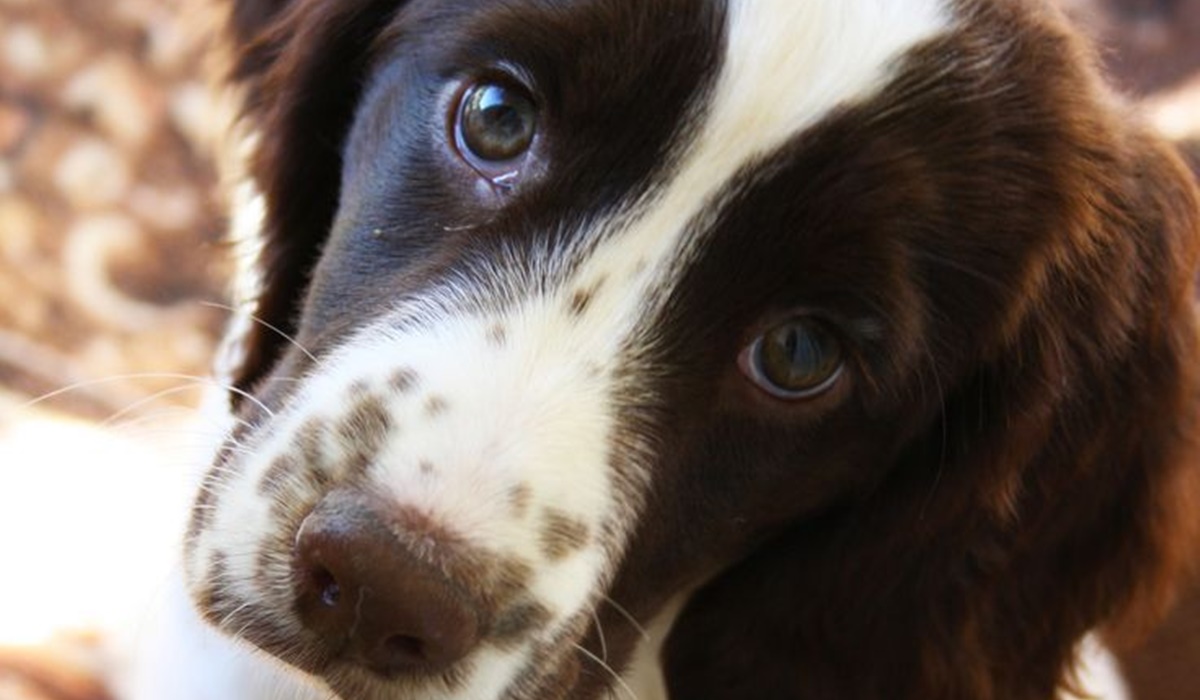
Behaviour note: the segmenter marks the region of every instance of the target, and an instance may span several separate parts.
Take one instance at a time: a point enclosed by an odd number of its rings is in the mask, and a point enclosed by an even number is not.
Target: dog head
[[[1176,492],[1193,385],[1190,280],[1196,257],[1196,197],[1176,159],[1132,125],[1058,15],[1031,2],[790,0],[503,0],[237,0],[231,26],[253,139],[252,174],[263,205],[251,327],[236,369],[238,424],[205,481],[187,540],[187,576],[200,609],[214,624],[320,679],[344,698],[589,698],[632,690],[686,697],[927,697],[1046,698],[1061,681],[1076,640],[1169,574],[1182,511]]]

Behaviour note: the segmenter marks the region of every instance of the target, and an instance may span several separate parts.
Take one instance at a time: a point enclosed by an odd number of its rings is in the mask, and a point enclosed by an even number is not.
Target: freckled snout
[[[428,533],[413,532],[386,499],[356,490],[342,489],[329,493],[303,522],[295,541],[294,562],[298,613],[306,628],[318,635],[330,654],[386,676],[439,672],[467,656],[479,644],[481,607],[463,587],[448,579],[425,552],[413,551],[418,547],[438,547]]]

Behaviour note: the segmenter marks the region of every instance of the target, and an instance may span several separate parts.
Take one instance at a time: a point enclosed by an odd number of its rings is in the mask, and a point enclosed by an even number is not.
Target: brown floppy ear
[[[234,234],[251,240],[238,242],[251,260],[241,260],[240,307],[222,369],[238,393],[250,390],[278,362],[293,334],[310,275],[325,243],[339,197],[342,148],[358,100],[373,41],[404,3],[400,0],[234,0],[226,27],[234,49],[229,79],[241,90],[242,120],[249,152],[241,154],[254,191],[261,199],[261,220],[252,217],[251,230]]]
[[[289,5],[294,4],[297,0],[233,0],[229,4],[229,13],[227,29],[231,40],[239,46],[247,45],[260,35],[283,11]]]
[[[1145,628],[1164,611],[1185,568],[1200,519],[1200,451],[1197,447],[1200,355],[1192,296],[1200,231],[1200,201],[1182,163],[1153,138],[1120,131],[1101,161],[1111,169],[1093,171],[1093,187],[1079,190],[1078,233],[1088,235],[1067,244],[1024,324],[945,396],[944,416],[898,457],[886,482],[845,509],[803,522],[727,570],[693,596],[669,636],[663,658],[672,697],[745,698],[1049,700],[1070,678],[1080,639],[1091,630]]]
[[[1194,294],[1200,250],[1200,198],[1190,174],[1172,149],[1144,131],[1100,88],[1083,55],[1054,65],[1044,52],[1032,70],[1008,71],[991,59],[992,75],[1014,78],[992,96],[1016,95],[1039,108],[1037,120],[1021,120],[1019,138],[1031,138],[1028,160],[1002,160],[976,180],[991,196],[1026,187],[1046,196],[1027,220],[1039,244],[1016,279],[1004,280],[1012,302],[973,341],[965,371],[944,383],[942,415],[904,446],[881,484],[854,502],[793,526],[705,585],[693,596],[668,637],[663,660],[672,697],[736,698],[1049,700],[1068,682],[1078,643],[1090,630],[1151,624],[1169,602],[1196,537],[1200,499],[1200,352]],[[959,202],[959,221],[1010,222],[1007,209],[984,199]],[[1052,46],[1057,56],[1075,43],[1051,25],[1024,39],[1023,47]],[[931,277],[932,301],[968,298],[970,279],[956,287]],[[960,232],[992,245],[1020,245],[1005,227]],[[1019,106],[994,111],[997,120],[1020,118]],[[943,337],[926,338],[932,353],[942,352]],[[1013,134],[999,120],[993,133]]]

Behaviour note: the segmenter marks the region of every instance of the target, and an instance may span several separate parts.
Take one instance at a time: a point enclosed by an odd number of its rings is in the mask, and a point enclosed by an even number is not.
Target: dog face
[[[433,0],[236,4],[234,32],[248,43],[239,68],[260,130],[254,172],[265,201],[255,328],[240,367],[239,423],[206,480],[187,540],[187,574],[200,609],[214,624],[318,678],[346,699],[595,697],[622,692],[654,668],[641,692],[745,698],[790,687],[796,675],[843,698],[884,687],[989,697],[1002,680],[900,664],[857,680],[842,667],[848,647],[881,639],[927,659],[950,641],[987,660],[1033,647],[1045,659],[1006,698],[1057,685],[1072,642],[1133,587],[1047,622],[1044,634],[1007,619],[998,643],[969,635],[971,627],[1001,618],[1024,593],[999,586],[1056,557],[1116,507],[1117,482],[1104,486],[1095,511],[1062,506],[1072,479],[1099,479],[1101,453],[1071,454],[1070,466],[1030,475],[1080,446],[1055,431],[1092,436],[1110,414],[1079,408],[1095,368],[1153,350],[1159,369],[1122,395],[1137,404],[1151,385],[1185,385],[1177,358],[1188,349],[1182,299],[1194,245],[1166,234],[1164,208],[1185,219],[1192,203],[1173,162],[1148,141],[1136,148],[1057,17],[1024,3],[737,0],[437,2]],[[1185,409],[1176,387],[1157,394],[1147,432],[1168,431]],[[1070,596],[1109,566],[1099,560],[1050,578]],[[1105,167],[1152,170],[1151,188],[1115,182]],[[1164,547],[1134,526],[1128,536],[1157,563]],[[938,628],[926,643],[911,641],[916,615]],[[962,596],[975,585],[987,607],[967,616]],[[895,621],[862,611],[869,600],[900,611]],[[1137,509],[1157,498],[1166,476],[1138,494]],[[1174,460],[1154,458],[1151,472],[1167,474]],[[1133,226],[1134,204],[1154,220]],[[1142,467],[1132,457],[1108,476]]]

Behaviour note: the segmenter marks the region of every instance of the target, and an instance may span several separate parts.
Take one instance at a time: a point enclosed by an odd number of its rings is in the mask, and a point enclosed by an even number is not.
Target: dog
[[[185,539],[186,593],[215,634],[261,653],[231,656],[272,674],[254,690],[218,663],[206,678],[229,698],[458,699],[724,698],[1045,700],[1077,688],[1074,666],[1084,638],[1143,626],[1166,608],[1195,538],[1197,337],[1193,292],[1200,238],[1200,200],[1185,167],[1104,84],[1092,53],[1054,9],[1033,0],[338,0],[229,0],[235,81],[244,97],[249,149],[247,304],[229,354],[233,427],[202,482]]]

